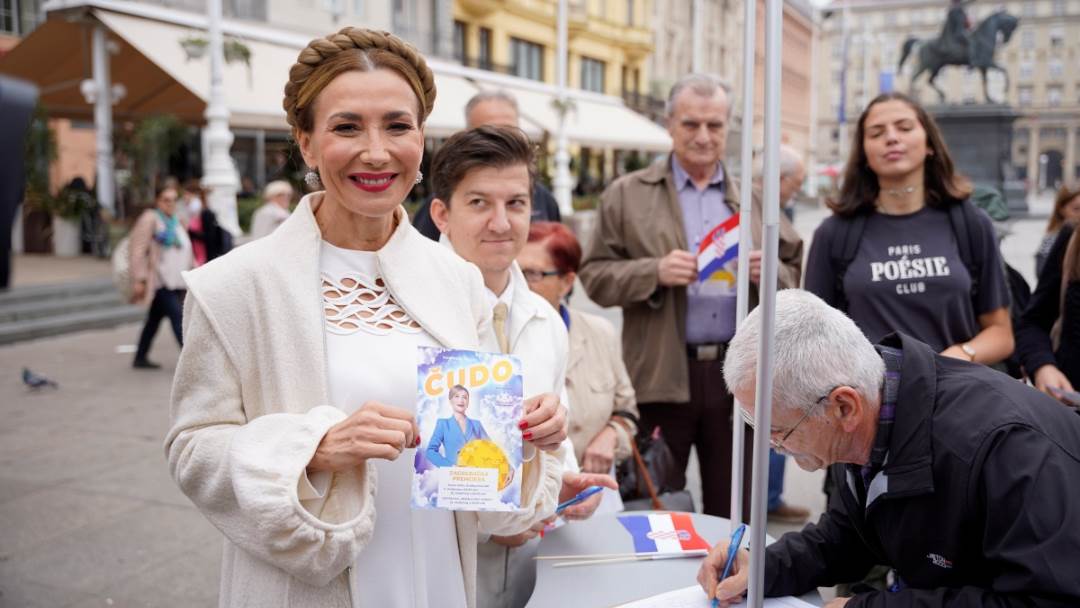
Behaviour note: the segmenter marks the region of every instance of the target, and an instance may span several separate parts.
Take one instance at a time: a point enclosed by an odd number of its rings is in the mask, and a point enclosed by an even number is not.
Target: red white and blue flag
[[[714,274],[721,272],[726,264],[738,258],[739,230],[739,214],[734,214],[730,218],[713,228],[701,242],[697,255],[698,282],[703,282],[712,279]],[[725,271],[724,275],[730,274]]]
[[[627,530],[633,538],[635,553],[681,553],[693,551],[707,551],[710,547],[709,543],[696,532],[689,513],[666,513],[660,514],[619,516],[618,520]]]

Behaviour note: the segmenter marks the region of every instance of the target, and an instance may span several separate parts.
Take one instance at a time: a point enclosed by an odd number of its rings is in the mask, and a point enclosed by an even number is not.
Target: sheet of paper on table
[[[706,596],[700,586],[695,585],[628,603],[620,605],[619,608],[711,608],[711,601]],[[763,608],[814,608],[811,604],[794,597],[781,597],[779,598],[765,598]],[[741,607],[746,606],[745,602],[733,606]]]

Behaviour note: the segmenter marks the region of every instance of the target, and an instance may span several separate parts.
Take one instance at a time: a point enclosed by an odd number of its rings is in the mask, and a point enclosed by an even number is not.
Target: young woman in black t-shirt
[[[986,364],[999,363],[1013,352],[1014,342],[1008,310],[1008,289],[991,222],[987,215],[972,208],[962,215],[972,220],[967,232],[970,261],[965,264],[949,206],[969,204],[970,182],[956,172],[941,134],[933,119],[914,100],[900,93],[887,93],[874,98],[859,118],[839,200],[829,204],[834,214],[816,230],[809,255],[805,287],[846,312],[874,342],[897,330],[927,343],[944,355]],[[854,223],[861,231],[853,257],[838,261],[836,241],[851,238]]]

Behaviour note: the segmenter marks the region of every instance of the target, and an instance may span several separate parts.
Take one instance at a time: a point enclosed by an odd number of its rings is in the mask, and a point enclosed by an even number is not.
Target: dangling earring
[[[312,189],[318,189],[322,187],[321,179],[319,175],[315,169],[306,173],[304,179],[305,183]]]
[[[424,176],[422,171],[418,170],[417,175],[413,183],[418,185],[418,184],[422,183]]]

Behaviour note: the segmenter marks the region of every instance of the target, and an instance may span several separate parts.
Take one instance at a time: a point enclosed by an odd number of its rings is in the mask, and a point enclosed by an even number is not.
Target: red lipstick
[[[385,191],[393,184],[397,176],[397,173],[353,173],[348,176],[351,182],[358,188],[366,192],[376,193]]]

